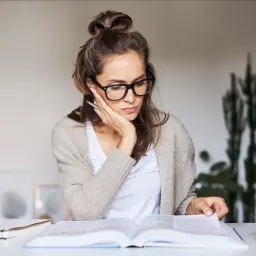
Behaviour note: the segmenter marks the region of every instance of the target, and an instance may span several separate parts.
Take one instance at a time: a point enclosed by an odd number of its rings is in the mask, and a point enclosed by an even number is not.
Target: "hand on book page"
[[[216,213],[210,216],[200,215],[190,215],[188,219],[186,216],[180,216],[177,218],[174,217],[173,228],[175,230],[184,232],[188,233],[201,234],[222,235],[227,235],[227,231],[226,230],[221,228],[221,226],[220,222]]]
[[[140,222],[132,239],[133,244],[140,246],[159,246],[172,247],[176,246],[183,247],[213,247],[217,246],[222,247],[237,247],[242,248],[246,247],[242,241],[233,238],[225,228],[224,229],[216,214],[210,216],[200,215],[194,215],[184,216],[180,215],[176,216],[160,215],[153,215],[146,217]]]
[[[137,228],[136,231],[137,232],[148,229],[156,228],[161,229],[170,229],[184,232],[188,233],[201,234],[216,234],[220,235],[222,234],[226,234],[226,230],[222,229],[220,223],[216,214],[209,216],[202,215],[177,216],[159,215],[151,215],[142,219]]]
[[[136,220],[126,219],[108,219],[92,221],[81,221],[59,222],[43,233],[25,245],[25,247],[63,247],[67,248],[72,247],[122,247],[135,246],[139,247],[154,246],[160,246],[171,247],[175,246],[188,247],[239,247],[244,246],[243,242],[233,238],[228,233],[226,229],[223,229],[216,215],[209,216],[201,215],[178,216],[158,215],[151,215],[142,219],[136,226]]]

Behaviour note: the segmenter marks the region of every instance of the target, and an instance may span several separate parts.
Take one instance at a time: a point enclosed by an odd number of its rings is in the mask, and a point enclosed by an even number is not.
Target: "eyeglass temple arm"
[[[106,91],[107,88],[103,87],[97,80],[92,78],[92,81],[99,87],[103,90]]]

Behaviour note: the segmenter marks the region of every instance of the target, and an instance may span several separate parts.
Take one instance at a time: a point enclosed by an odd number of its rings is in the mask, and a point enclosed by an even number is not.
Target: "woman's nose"
[[[124,101],[128,102],[129,103],[133,103],[135,101],[135,97],[136,97],[132,89],[129,89],[125,97],[124,96]]]

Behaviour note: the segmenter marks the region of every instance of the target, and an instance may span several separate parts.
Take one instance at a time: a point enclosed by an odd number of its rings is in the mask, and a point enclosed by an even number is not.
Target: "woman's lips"
[[[122,110],[127,113],[133,113],[137,111],[137,107],[132,107],[134,108],[123,108]]]

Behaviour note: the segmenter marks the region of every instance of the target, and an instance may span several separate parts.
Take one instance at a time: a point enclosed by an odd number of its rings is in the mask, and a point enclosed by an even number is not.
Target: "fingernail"
[[[206,215],[208,216],[212,215],[212,211],[208,210],[207,212],[206,210]]]

